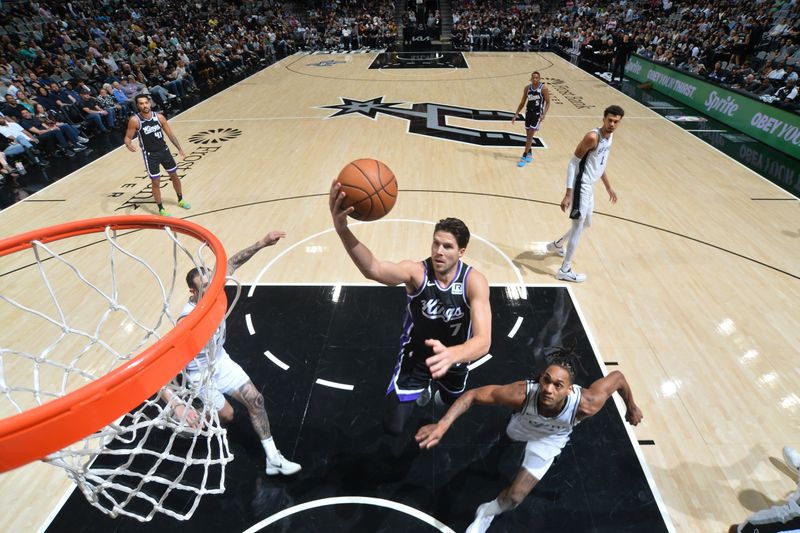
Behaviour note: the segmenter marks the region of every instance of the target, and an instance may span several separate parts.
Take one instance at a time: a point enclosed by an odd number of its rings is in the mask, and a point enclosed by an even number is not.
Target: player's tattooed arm
[[[254,244],[234,254],[228,261],[227,265],[228,271],[228,275],[232,275],[239,267],[245,263],[262,248],[276,244],[280,239],[285,237],[286,233],[280,230],[271,231],[263,238]]]

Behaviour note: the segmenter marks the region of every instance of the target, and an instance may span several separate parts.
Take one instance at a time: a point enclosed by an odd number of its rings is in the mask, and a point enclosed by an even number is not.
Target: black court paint
[[[74,492],[48,528],[49,532],[146,531],[186,530],[194,533],[242,531],[278,513],[304,503],[342,496],[372,498],[409,506],[459,532],[467,527],[478,504],[493,499],[512,479],[520,464],[524,444],[511,442],[503,436],[510,412],[502,408],[477,406],[460,418],[436,449],[421,452],[412,438],[418,427],[442,415],[433,404],[416,409],[404,435],[394,438],[384,435],[380,424],[386,386],[395,361],[405,298],[403,288],[343,286],[333,302],[333,286],[259,286],[251,299],[244,296],[228,321],[227,351],[240,363],[264,395],[275,440],[283,453],[303,465],[302,473],[290,478],[266,477],[264,452],[241,405],[228,434],[235,460],[228,467],[225,495],[204,497],[194,517],[186,523],[158,517],[145,525],[129,518],[108,519]],[[520,507],[496,518],[489,531],[528,532],[659,532],[667,530],[618,411],[609,402],[599,414],[577,426],[571,440],[547,475]],[[566,288],[528,288],[527,299],[514,299],[504,286],[491,288],[493,319],[492,358],[471,373],[468,387],[522,380],[541,370],[554,346],[574,344],[582,363],[577,382],[585,386],[601,376],[601,370]],[[349,503],[312,508],[277,520],[262,531],[437,531],[433,527],[403,512],[387,507]],[[350,391],[317,384],[318,379],[354,386]],[[268,350],[289,367],[284,371],[263,354]],[[250,336],[244,316],[249,314],[256,334]],[[512,339],[507,336],[521,316],[522,321]]]

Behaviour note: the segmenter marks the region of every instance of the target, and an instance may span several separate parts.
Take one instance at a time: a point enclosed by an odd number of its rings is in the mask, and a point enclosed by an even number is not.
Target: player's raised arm
[[[524,404],[526,397],[526,381],[521,381],[506,385],[490,385],[467,391],[454,402],[439,422],[421,427],[418,431],[415,438],[421,448],[430,448],[437,445],[458,417],[467,411],[474,404],[504,406],[516,410],[520,410]]]
[[[403,261],[396,263],[377,259],[367,247],[356,238],[347,225],[347,216],[353,211],[353,207],[343,208],[341,204],[346,194],[341,191],[341,186],[335,179],[332,183],[329,195],[329,206],[333,221],[334,227],[351,259],[365,277],[383,284],[391,286],[402,284],[412,287],[417,287],[423,277],[423,269],[421,263],[412,261]]]
[[[280,239],[285,237],[286,233],[280,230],[270,231],[270,232],[262,239],[250,246],[238,252],[229,258],[227,265],[227,274],[232,275],[237,269],[251,258],[257,252],[266,247],[276,244]]]
[[[643,416],[641,411],[634,401],[630,387],[624,375],[618,371],[613,371],[609,375],[597,380],[587,389],[583,390],[578,410],[577,419],[583,419],[593,416],[599,411],[614,392],[618,392],[624,401],[627,409],[625,417],[630,424],[635,426],[642,420]]]

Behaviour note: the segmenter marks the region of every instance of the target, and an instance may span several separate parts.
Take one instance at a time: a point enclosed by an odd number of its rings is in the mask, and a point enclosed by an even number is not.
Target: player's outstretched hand
[[[631,425],[635,426],[639,424],[643,419],[643,415],[641,411],[638,406],[634,405],[627,408],[625,418]]]
[[[444,429],[438,424],[430,424],[424,426],[419,429],[415,437],[417,442],[421,448],[426,449],[432,448],[438,444],[444,435]]]
[[[275,244],[282,238],[286,237],[285,231],[279,230],[275,230],[268,233],[261,241],[261,242],[264,247],[271,246]]]
[[[433,349],[433,356],[426,359],[426,363],[433,379],[441,379],[455,362],[453,352],[444,345],[438,340],[434,339],[426,339],[425,344]]]
[[[333,180],[330,191],[329,198],[329,206],[333,220],[334,228],[338,230],[343,229],[347,227],[347,215],[353,212],[354,207],[342,208],[341,204],[345,196],[345,193],[341,191],[341,185],[338,181]]]

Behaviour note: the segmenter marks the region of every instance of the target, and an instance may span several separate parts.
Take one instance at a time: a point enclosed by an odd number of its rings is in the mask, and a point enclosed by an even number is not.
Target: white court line
[[[517,332],[523,321],[523,317],[522,316],[518,316],[515,324],[512,329],[508,334],[508,338],[513,338]]]
[[[260,280],[269,268],[286,254],[293,250],[296,247],[310,240],[336,230],[332,227],[311,235],[301,240],[286,248],[263,267],[256,277],[252,284],[247,296],[248,298],[253,296],[256,287]],[[517,279],[519,287],[525,287],[525,281],[520,271],[509,257],[493,243],[486,239],[473,233],[471,238],[479,240],[495,250],[509,264]],[[380,220],[369,222],[351,222],[348,226],[353,227],[364,224],[387,223],[405,222],[425,224],[435,226],[435,222],[421,220],[409,219],[380,219]],[[520,291],[523,296],[523,299],[527,298],[527,291]]]
[[[46,519],[41,525],[37,533],[46,533],[46,531],[49,527],[56,516],[60,511],[77,487],[76,484],[71,482],[69,487],[50,514]]]
[[[247,328],[251,336],[255,334],[250,313],[249,313],[245,315],[245,319]]]
[[[727,132],[730,130],[722,129],[684,129],[684,131],[690,132],[711,133],[716,133]]]
[[[354,504],[369,505],[391,509],[407,514],[437,529],[442,533],[455,533],[451,528],[433,517],[419,510],[407,505],[384,499],[358,496],[343,496],[320,499],[294,506],[279,512],[246,529],[243,533],[257,533],[273,523],[288,516],[314,508],[345,504]]]
[[[637,439],[631,426],[625,422],[625,416],[626,408],[619,394],[612,395],[614,402],[632,446],[645,476],[653,494],[656,503],[669,532],[674,533],[676,531],[668,512],[667,507],[660,493],[653,477],[646,462]],[[570,298],[589,341],[597,362],[604,376],[609,373],[603,361],[596,343],[586,321],[574,292],[572,286],[566,285]]]
[[[658,110],[659,109],[676,109],[674,110],[681,109],[685,109],[685,107],[681,106],[650,106],[646,104],[643,104],[650,109]]]
[[[354,385],[351,385],[334,382],[319,378],[316,381],[317,384],[330,387],[339,389],[352,391],[354,389]]]
[[[492,355],[488,353],[486,355],[479,359],[471,363],[467,366],[468,370],[472,371],[474,369],[489,361],[492,357]]]
[[[264,352],[265,356],[276,365],[285,371],[289,369],[289,365],[288,365],[279,359],[273,354],[268,350]]]

